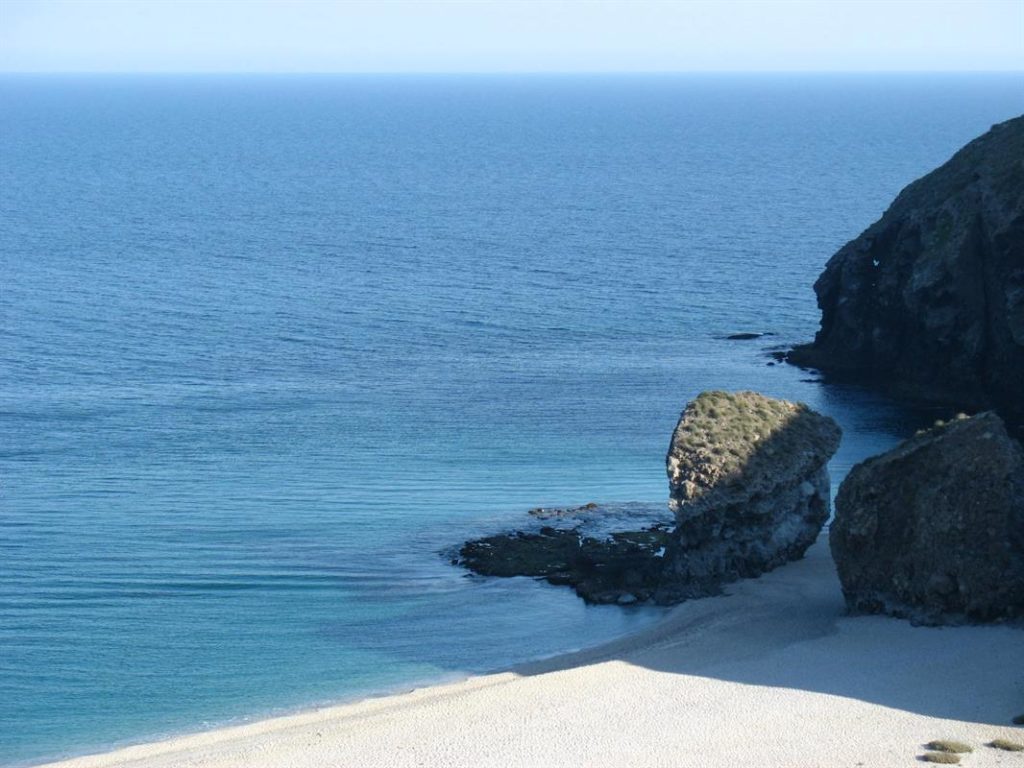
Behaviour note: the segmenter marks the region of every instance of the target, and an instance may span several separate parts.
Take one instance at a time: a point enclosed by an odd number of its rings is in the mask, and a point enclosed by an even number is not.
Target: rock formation
[[[812,344],[792,350],[790,361],[835,373],[867,378],[909,395],[974,408],[995,407],[1015,421],[1024,420],[1024,116],[1000,124],[965,146],[949,162],[906,187],[880,219],[833,256],[815,284],[822,325]]]
[[[760,574],[801,556],[817,537],[829,514],[829,480],[826,464],[839,445],[841,432],[835,422],[799,404],[768,398],[753,392],[704,392],[686,407],[674,432],[666,461],[670,487],[670,506],[676,518],[656,599],[660,602],[675,602],[685,598],[715,594],[723,583]]]
[[[672,517],[663,505],[632,504],[604,506],[592,503],[581,507],[566,509],[533,509],[529,513],[541,527],[503,533],[467,542],[461,548],[456,562],[482,575],[497,576],[527,576],[543,578],[553,584],[570,585],[586,602],[627,604],[650,600],[659,582]]]
[[[675,430],[667,459],[671,498],[669,508],[632,505],[613,507],[590,505],[569,510],[531,510],[537,523],[529,530],[504,533],[465,543],[455,561],[483,575],[542,577],[553,583],[571,585],[588,602],[623,604],[650,601],[666,604],[717,593],[725,582],[757,575],[803,555],[828,517],[829,483],[825,465],[838,446],[840,431],[832,420],[810,411],[807,407],[750,393],[711,392],[700,395],[684,411]]]
[[[919,434],[895,449],[855,466],[839,489],[830,542],[847,603],[852,611],[891,614],[924,623],[991,620],[1024,616],[1024,452],[993,412],[969,418],[964,417]]]

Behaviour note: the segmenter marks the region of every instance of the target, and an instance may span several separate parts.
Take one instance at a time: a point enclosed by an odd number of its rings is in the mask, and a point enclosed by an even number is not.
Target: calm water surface
[[[803,401],[834,416],[846,430],[833,478],[936,414],[911,412],[855,389],[822,386],[797,369],[766,365],[765,347],[810,339],[818,322],[811,285],[829,255],[878,217],[897,191],[994,123],[1024,111],[1021,76],[706,77],[6,78],[0,86],[0,763],[28,763],[482,670],[598,642],[655,621],[657,609],[586,608],[570,591],[521,580],[469,578],[438,554],[469,536],[514,523],[529,506],[666,498],[663,455],[680,408],[703,388],[748,388]],[[776,334],[755,342],[724,342],[727,333],[753,330]]]

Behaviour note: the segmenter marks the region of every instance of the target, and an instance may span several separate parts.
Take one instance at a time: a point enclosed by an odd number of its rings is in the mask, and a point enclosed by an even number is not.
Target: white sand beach
[[[726,596],[690,602],[673,609],[665,621],[648,631],[601,647],[505,672],[397,695],[168,740],[53,764],[64,768],[137,767],[252,768],[453,766],[508,768],[512,766],[767,767],[914,766],[928,740],[944,738],[969,742],[976,750],[962,759],[963,766],[1024,766],[1024,754],[996,750],[982,744],[999,737],[1024,742],[1024,727],[1010,725],[1011,718],[1024,712],[1024,629],[1004,626],[925,628],[883,617],[847,617],[825,538],[820,539],[805,559],[760,578],[732,585]]]

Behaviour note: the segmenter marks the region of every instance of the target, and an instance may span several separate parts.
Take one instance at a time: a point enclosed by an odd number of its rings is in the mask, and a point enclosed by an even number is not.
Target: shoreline
[[[0,762],[0,768],[50,768],[54,766],[77,766],[79,761],[116,755],[138,748],[181,742],[210,734],[231,732],[249,727],[300,719],[308,715],[331,712],[384,699],[391,699],[462,684],[473,680],[510,674],[515,675],[521,670],[541,670],[550,665],[557,669],[561,660],[590,654],[611,645],[629,641],[659,626],[674,608],[669,606],[659,606],[667,615],[656,619],[650,625],[595,645],[555,652],[509,666],[499,666],[487,671],[451,671],[443,674],[362,693],[357,692],[337,699],[287,708],[279,708],[249,715],[241,715],[201,728],[184,728],[178,731],[171,730],[138,739],[121,739],[101,751],[86,751],[79,754],[22,759],[9,763]],[[636,606],[618,606],[627,610]]]
[[[981,746],[995,737],[1024,741],[1024,730],[1009,723],[1024,705],[1024,628],[1017,626],[915,627],[902,620],[876,616],[847,617],[824,534],[803,559],[756,579],[729,584],[724,596],[684,602],[651,627],[597,646],[522,664],[505,670],[281,716],[44,764],[39,768],[157,768],[185,765],[207,768],[235,766],[574,765],[586,766],[679,765],[687,752],[701,765],[836,765],[912,763],[926,740],[953,737],[976,745],[966,765],[1024,765],[1024,757]]]

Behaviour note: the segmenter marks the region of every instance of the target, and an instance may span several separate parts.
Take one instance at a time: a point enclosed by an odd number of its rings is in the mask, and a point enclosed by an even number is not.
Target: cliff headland
[[[945,164],[907,186],[880,219],[831,257],[814,287],[821,312],[821,327],[812,343],[792,350],[788,359],[795,364],[874,383],[896,393],[973,410],[995,408],[1011,422],[1024,422],[1024,116],[993,126],[990,131],[967,144]]]

